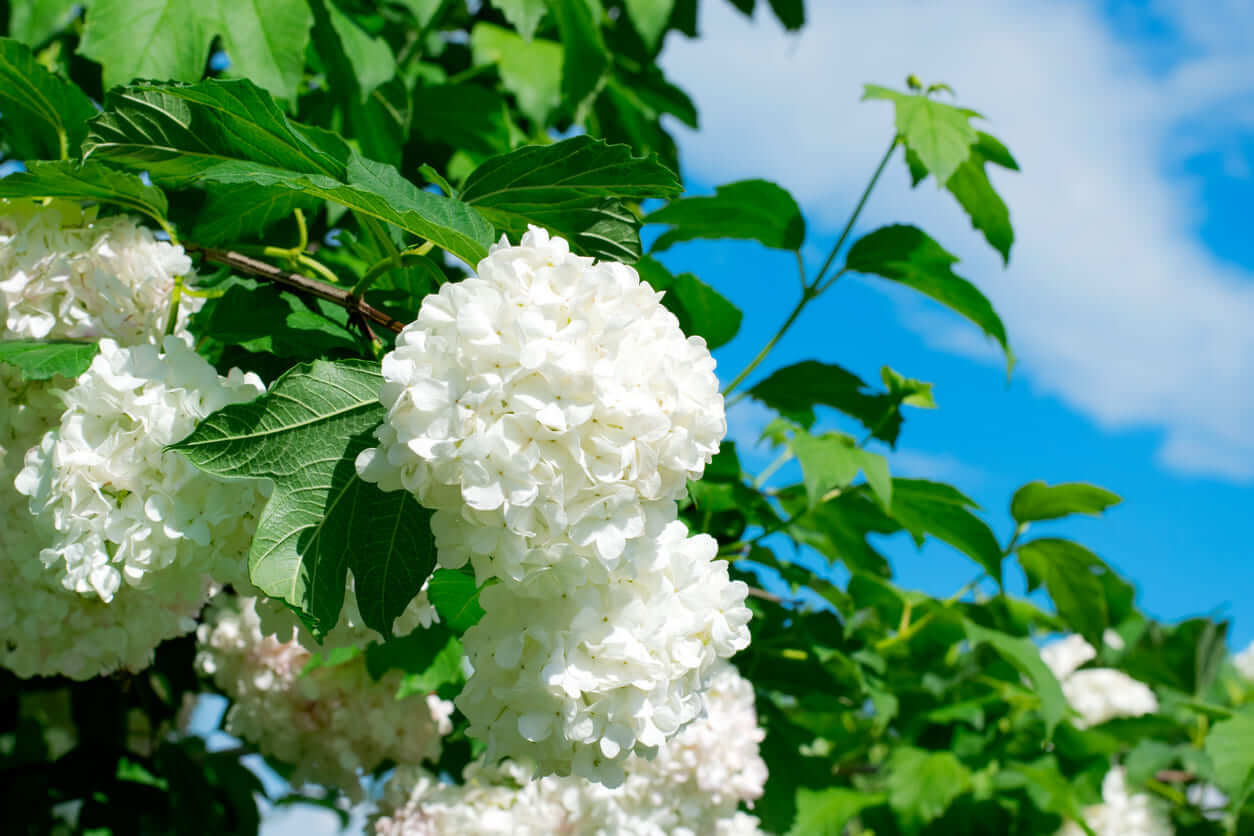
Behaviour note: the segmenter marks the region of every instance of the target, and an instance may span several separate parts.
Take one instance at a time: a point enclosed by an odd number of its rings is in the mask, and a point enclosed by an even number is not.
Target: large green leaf
[[[319,204],[316,198],[301,193],[267,188],[250,183],[228,185],[214,185],[209,188],[207,198],[197,215],[190,237],[199,244],[213,246],[262,237],[273,224],[291,216],[296,209],[311,210]]]
[[[56,376],[74,379],[87,370],[98,351],[98,345],[93,343],[62,341],[6,340],[0,340],[0,363],[15,366],[25,380],[46,380]]]
[[[491,0],[492,5],[499,9],[505,18],[518,32],[526,40],[532,39],[547,8],[546,0]]]
[[[1068,705],[1059,683],[1041,657],[1038,647],[1029,639],[1017,637],[967,621],[965,625],[967,637],[973,646],[987,644],[1028,679],[1034,692],[1040,701],[1040,709],[1050,735],[1066,714]]]
[[[396,75],[397,65],[392,50],[384,38],[371,35],[362,29],[352,18],[341,11],[332,0],[313,0],[318,11],[326,10],[330,27],[338,43],[339,51],[337,58],[346,62],[357,89],[357,93],[363,101],[377,88]]]
[[[722,295],[690,273],[672,274],[656,260],[645,256],[637,262],[636,267],[642,278],[656,290],[664,291],[663,303],[678,319],[685,334],[703,337],[711,350],[729,342],[738,332],[742,319],[742,312]]]
[[[1001,345],[1010,367],[1015,358],[1009,347],[1004,326],[990,302],[974,285],[954,273],[951,266],[959,261],[925,233],[913,226],[893,225],[876,230],[862,238],[851,247],[846,260],[847,268],[857,272],[877,275],[906,285],[938,301],[970,320]]]
[[[1011,502],[1011,514],[1018,523],[1057,519],[1073,514],[1099,515],[1108,508],[1121,502],[1121,498],[1109,491],[1089,483],[1063,483],[1052,486],[1038,480],[1023,485],[1015,493]]]
[[[1233,809],[1239,809],[1241,804],[1254,790],[1254,712],[1247,709],[1213,726],[1206,738],[1205,749],[1212,763],[1215,780],[1221,790],[1234,802]]]
[[[513,32],[491,24],[479,23],[471,29],[470,42],[473,61],[477,65],[496,64],[503,86],[516,97],[519,110],[532,121],[537,129],[547,127],[553,114],[561,106],[563,49],[559,43],[541,39],[527,40]]]
[[[0,180],[0,198],[30,197],[35,198],[53,197],[79,201],[94,201],[118,205],[161,221],[165,218],[167,210],[166,196],[159,188],[144,184],[136,175],[117,171],[99,163],[89,161],[81,165],[71,161],[29,162],[26,172],[15,173]]]
[[[221,476],[271,479],[275,487],[260,519],[249,557],[250,578],[261,590],[292,605],[317,635],[335,625],[344,596],[346,570],[353,570],[358,604],[367,625],[388,636],[393,621],[414,598],[434,566],[434,540],[429,527],[429,515],[407,491],[385,492],[357,477],[354,464],[357,454],[370,444],[384,411],[377,398],[381,377],[377,364],[361,361],[315,362],[295,367],[276,381],[267,394],[250,403],[229,406],[207,417],[189,436],[173,446],[203,470]]]
[[[987,524],[969,510],[977,507],[974,502],[960,492],[948,485],[922,480],[897,478],[893,480],[892,517],[908,530],[921,545],[926,534],[942,540],[973,559],[981,566],[1000,584],[1002,579],[1002,551],[995,536]]]
[[[480,84],[463,83],[421,86],[415,89],[413,96],[413,111],[422,116],[413,123],[417,133],[426,140],[473,154],[495,155],[509,151],[511,142],[511,133],[505,101],[494,91]]]
[[[459,201],[419,189],[390,166],[360,157],[335,135],[289,122],[269,95],[245,80],[226,82],[210,81],[195,85],[145,83],[109,94],[107,111],[94,121],[85,152],[112,164],[149,172],[153,180],[175,187],[204,183],[255,187],[276,195],[294,193],[343,205],[363,216],[390,223],[440,246],[472,264],[485,255],[492,238],[492,227],[472,208]]]
[[[601,33],[599,17],[604,14],[599,0],[546,0],[549,12],[557,24],[563,47],[562,78],[562,93],[564,101],[572,112],[577,112],[598,89],[610,65],[610,57]]]
[[[8,142],[17,156],[29,160],[66,158],[77,155],[86,131],[86,120],[96,113],[94,106],[76,85],[52,73],[37,61],[28,47],[15,40],[0,37],[0,114],[0,133]]]
[[[530,223],[548,227],[569,240],[575,250],[617,261],[631,262],[640,256],[637,219],[620,201],[673,196],[681,187],[675,175],[653,156],[635,157],[627,146],[608,144],[584,135],[546,146],[527,146],[484,162],[469,175],[459,197],[517,241]]]
[[[716,239],[731,238],[757,241],[769,247],[792,251],[801,248],[805,237],[805,223],[799,207],[788,191],[766,180],[745,180],[717,187],[713,196],[684,197],[673,201],[645,217],[645,224],[665,224],[671,227],[660,235],[651,248],[656,252],[667,249],[675,243],[696,239]]]
[[[928,751],[904,746],[894,751],[886,766],[889,802],[907,828],[911,830],[939,818],[954,800],[970,789],[971,771],[951,752]]]
[[[299,91],[313,16],[305,0],[112,0],[93,0],[88,11],[80,52],[101,64],[106,89],[143,78],[197,81],[203,76],[212,38],[219,35],[231,61],[231,72],[248,78],[278,96],[293,100]]]
[[[876,85],[865,85],[863,100],[889,100],[895,105],[895,118],[898,134],[909,150],[913,151],[927,171],[933,175],[939,184],[945,184],[963,162],[970,158],[971,148],[978,140],[978,132],[969,124],[971,118],[980,116],[976,112],[935,101],[925,94],[903,93]]]
[[[32,47],[37,47],[61,30],[81,11],[81,4],[75,0],[22,0],[18,2],[11,2],[8,26],[8,36]]]
[[[428,600],[436,609],[441,618],[441,622],[459,636],[476,623],[485,613],[479,603],[478,589],[473,576],[457,571],[442,569],[432,575],[427,591]]]
[[[885,799],[884,795],[835,786],[819,790],[798,787],[796,794],[796,817],[787,836],[842,836],[846,833],[845,826],[864,809],[882,803]]]
[[[1049,538],[1035,540],[1019,545],[1017,552],[1019,561],[1029,579],[1029,589],[1044,584],[1061,617],[1075,630],[1096,646],[1100,646],[1102,634],[1110,622],[1104,586],[1098,574],[1110,571],[1099,557],[1078,544],[1067,540]]]
[[[815,420],[814,406],[826,406],[836,409],[856,419],[876,438],[895,445],[903,420],[901,406],[908,405],[924,408],[935,408],[931,395],[931,385],[902,377],[886,367],[881,374],[890,387],[888,392],[872,392],[860,377],[837,365],[808,360],[778,370],[748,390],[749,395],[803,426],[810,427]]]

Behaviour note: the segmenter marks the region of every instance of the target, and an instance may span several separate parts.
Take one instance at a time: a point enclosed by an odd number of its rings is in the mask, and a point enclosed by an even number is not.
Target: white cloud
[[[692,94],[701,112],[703,131],[680,136],[688,176],[710,183],[763,175],[789,188],[806,207],[814,234],[830,238],[871,172],[891,133],[891,109],[884,103],[857,104],[862,81],[896,84],[909,72],[954,85],[961,102],[991,116],[990,129],[1007,143],[1024,169],[1022,175],[993,175],[1011,210],[1018,237],[1008,272],[971,229],[953,201],[928,183],[911,192],[898,160],[865,213],[864,226],[902,219],[917,222],[963,259],[958,271],[980,285],[1002,313],[1021,363],[1017,373],[1110,429],[1149,427],[1163,432],[1160,461],[1178,470],[1232,479],[1254,479],[1254,467],[1232,465],[1254,457],[1254,283],[1249,272],[1221,262],[1196,237],[1205,211],[1193,182],[1174,176],[1183,155],[1229,147],[1233,130],[1254,126],[1254,59],[1244,53],[1252,15],[1245,0],[1203,5],[1179,0],[1161,3],[1158,12],[1177,35],[1168,61],[1156,67],[1116,33],[1093,5],[1018,0],[845,0],[808,4],[812,20],[799,36],[787,36],[762,10],[752,24],[722,3],[703,3],[702,41],[669,40],[663,61],[669,73]],[[970,337],[954,335],[968,324],[907,310],[904,319],[942,349],[969,353]]]

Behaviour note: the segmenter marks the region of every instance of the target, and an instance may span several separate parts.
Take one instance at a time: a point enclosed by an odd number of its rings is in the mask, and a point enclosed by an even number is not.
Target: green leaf
[[[894,445],[898,437],[903,420],[901,409],[903,404],[927,408],[935,407],[930,395],[931,385],[905,378],[885,367],[881,374],[890,388],[886,393],[869,390],[866,383],[856,375],[837,365],[810,360],[780,369],[748,390],[747,394],[806,428],[815,422],[814,406],[826,406],[836,409],[856,419],[875,437]]]
[[[262,513],[249,556],[250,578],[262,591],[295,607],[315,635],[323,633],[336,624],[344,596],[346,570],[353,570],[358,604],[366,624],[387,637],[393,621],[415,597],[434,564],[434,542],[429,527],[429,515],[407,491],[385,492],[357,477],[354,463],[358,452],[373,443],[373,432],[384,415],[377,396],[381,378],[377,364],[352,360],[337,362],[317,361],[292,368],[275,382],[268,393],[249,403],[229,406],[207,417],[187,438],[172,446],[204,471],[226,477],[267,478],[274,483],[273,493]]]
[[[413,107],[415,112],[422,115],[413,125],[418,134],[429,142],[438,143],[473,154],[495,155],[508,151],[511,144],[511,134],[506,104],[500,95],[480,84],[465,83],[423,86],[414,90]]]
[[[193,316],[194,333],[253,352],[268,352],[283,357],[309,358],[330,351],[358,352],[359,341],[348,329],[343,309],[320,301],[309,301],[268,284],[241,280],[229,287],[221,297],[211,299]]]
[[[965,626],[967,636],[972,645],[987,644],[1028,679],[1034,692],[1041,703],[1040,709],[1049,737],[1066,714],[1069,706],[1057,680],[1041,658],[1038,647],[1029,639],[1016,637],[966,621]]]
[[[86,153],[115,165],[148,172],[153,180],[176,188],[199,183],[257,187],[273,194],[299,194],[311,199],[328,200],[431,241],[472,264],[484,256],[492,240],[491,225],[461,201],[423,191],[389,165],[365,159],[351,150],[340,137],[288,121],[269,95],[245,80],[225,82],[210,81],[195,85],[162,85],[145,83],[109,94],[109,109],[93,122]]]
[[[971,118],[980,116],[976,112],[936,101],[922,94],[902,93],[876,85],[865,85],[863,100],[888,100],[894,104],[896,127],[899,135],[907,147],[940,184],[945,184],[963,162],[967,161],[971,154],[971,148],[978,140],[978,133],[969,123]]]
[[[1159,771],[1170,767],[1180,756],[1176,746],[1158,740],[1144,739],[1137,742],[1124,758],[1123,764],[1127,771],[1128,783],[1134,787],[1141,787]]]
[[[886,508],[891,507],[893,499],[892,482],[886,460],[880,455],[861,449],[851,437],[837,433],[826,433],[817,437],[799,429],[792,439],[791,446],[800,463],[810,507],[818,505],[831,490],[848,486],[856,474],[861,470],[875,495]]]
[[[786,190],[766,180],[747,180],[716,187],[714,196],[684,197],[673,201],[645,217],[645,224],[665,224],[672,227],[661,234],[652,246],[654,252],[662,251],[679,242],[697,239],[720,239],[729,238],[758,241],[768,247],[792,251],[800,249],[805,239],[805,222],[797,203]]]
[[[443,569],[436,571],[431,577],[427,590],[428,599],[440,616],[441,622],[456,635],[460,635],[480,620],[484,613],[479,603],[479,591],[472,576],[458,571]]]
[[[377,88],[392,78],[396,74],[397,62],[385,38],[369,35],[349,16],[340,11],[333,0],[317,0],[319,6],[326,9],[330,25],[336,35],[342,55],[349,67],[358,87],[358,94],[363,101]]]
[[[987,164],[994,163],[1015,170],[1019,167],[996,139],[980,131],[976,144],[972,147],[970,158],[961,164],[945,185],[968,215],[974,228],[982,232],[987,242],[1002,255],[1003,263],[1008,264],[1011,247],[1014,241],[1014,233],[1007,207],[992,185],[987,173]]]
[[[529,41],[533,38],[547,7],[546,0],[491,0],[492,5],[496,7],[510,24],[516,29],[522,38]]]
[[[77,155],[86,131],[86,120],[97,113],[95,108],[85,94],[73,83],[52,73],[37,61],[29,48],[16,40],[0,37],[0,110],[5,116],[0,122],[0,132],[8,142],[17,157],[29,160],[66,158]]]
[[[1233,809],[1239,809],[1242,803],[1254,789],[1254,714],[1248,709],[1228,719],[1217,723],[1211,729],[1205,740],[1205,751],[1212,762],[1215,781],[1223,792],[1234,802]]]
[[[8,27],[8,36],[22,42],[33,48],[39,46],[66,27],[79,13],[81,4],[75,0],[23,0],[10,3],[10,13]]]
[[[805,24],[805,11],[804,0],[769,0],[769,4],[779,21],[787,30],[794,31],[798,30]]]
[[[1062,619],[1095,646],[1100,646],[1102,634],[1109,623],[1105,590],[1098,573],[1109,571],[1104,562],[1089,550],[1071,541],[1051,538],[1034,540],[1020,545],[1017,551],[1019,561],[1028,577],[1030,590],[1043,582]]]
[[[442,624],[434,624],[428,628],[419,628],[402,637],[394,637],[382,643],[373,643],[365,650],[365,660],[368,673],[377,681],[392,670],[401,670],[408,674],[422,674],[427,671],[449,645],[461,645],[454,635]]]
[[[678,319],[684,334],[702,336],[711,350],[730,341],[738,332],[742,319],[742,312],[715,290],[690,273],[672,274],[653,258],[643,257],[635,265],[642,278],[656,290],[665,292],[662,302]]]
[[[307,0],[218,0],[218,16],[214,33],[221,36],[223,47],[231,59],[230,74],[247,78],[285,100],[296,101],[302,83],[306,52],[314,19]]]
[[[675,4],[675,0],[624,0],[627,14],[634,28],[640,35],[647,48],[655,49],[665,31]]]
[[[912,829],[939,818],[957,797],[968,791],[971,781],[971,771],[951,752],[934,752],[903,746],[894,750],[886,766],[888,801],[907,828]]]
[[[254,238],[262,238],[271,225],[292,216],[297,207],[308,212],[320,205],[315,198],[300,193],[269,189],[249,183],[230,185],[216,185],[208,189],[208,197],[198,213],[190,237],[201,245],[212,246]]]
[[[135,175],[118,171],[95,162],[89,161],[81,165],[68,161],[29,162],[25,172],[14,173],[0,180],[0,198],[61,198],[78,201],[93,201],[118,205],[163,222],[168,208],[165,194],[157,187],[146,185]]]
[[[1051,486],[1042,481],[1037,480],[1024,485],[1015,492],[1011,502],[1011,513],[1017,523],[1058,519],[1073,514],[1099,515],[1108,508],[1121,502],[1121,497],[1111,492],[1089,483],[1063,483]]]
[[[561,86],[563,99],[573,112],[578,112],[587,100],[597,91],[610,64],[610,57],[601,33],[599,17],[604,15],[599,0],[546,0],[549,11],[557,25],[563,47]]]
[[[87,370],[98,351],[98,344],[92,343],[61,341],[8,340],[0,340],[0,363],[6,363],[18,368],[24,380],[47,380],[55,376],[74,379]]]
[[[882,803],[885,799],[883,795],[841,787],[832,787],[816,790],[799,787],[796,793],[796,817],[787,836],[844,836],[846,825],[864,809]]]
[[[102,65],[103,83],[106,89],[125,84],[137,78],[150,78],[195,81],[203,76],[218,12],[218,0],[92,0],[87,15],[78,52]]]
[[[546,146],[527,146],[488,160],[475,169],[468,178],[459,197],[516,241],[526,230],[528,224],[544,225],[570,241],[574,250],[616,261],[631,262],[640,256],[637,220],[620,202],[677,194],[681,187],[675,175],[652,156],[636,157],[627,146],[611,145],[584,135]]]
[[[948,485],[922,480],[897,478],[893,480],[893,498],[891,516],[914,535],[915,541],[921,545],[926,534],[942,540],[973,559],[1000,584],[1002,580],[1002,551],[995,536],[987,524],[969,510],[978,507],[972,500]]]
[[[449,5],[449,0],[399,0],[399,2],[411,11],[419,27],[425,29],[435,20],[437,15],[445,6]]]
[[[503,86],[516,97],[519,110],[533,122],[534,128],[541,129],[548,126],[553,115],[561,105],[563,50],[561,45],[544,39],[525,40],[513,32],[491,24],[479,23],[471,29],[470,44],[474,65],[496,64]]]
[[[951,266],[959,260],[922,231],[912,226],[892,225],[870,233],[852,245],[846,259],[847,268],[856,272],[878,275],[906,285],[938,301],[970,320],[1001,345],[1007,358],[1008,368],[1013,367],[1014,357],[1009,347],[1004,326],[990,302],[974,285],[954,273]]]

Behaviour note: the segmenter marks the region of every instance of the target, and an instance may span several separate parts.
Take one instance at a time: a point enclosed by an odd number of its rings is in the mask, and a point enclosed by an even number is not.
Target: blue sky
[[[862,81],[898,85],[907,73],[951,84],[1018,156],[1024,173],[998,178],[1020,238],[1005,271],[950,199],[929,183],[910,191],[899,157],[863,216],[862,232],[891,221],[917,222],[964,260],[957,271],[978,284],[1000,309],[1021,362],[1008,385],[994,351],[971,326],[930,303],[861,278],[842,282],[807,313],[764,368],[813,357],[835,361],[874,381],[882,364],[933,383],[941,409],[912,415],[893,461],[896,473],[952,481],[988,509],[1000,534],[1008,529],[1007,501],[1016,486],[1032,479],[1093,481],[1119,493],[1126,501],[1101,520],[1081,519],[1039,528],[1084,542],[1138,583],[1144,608],[1167,619],[1215,613],[1233,618],[1234,648],[1254,640],[1254,567],[1246,546],[1254,477],[1254,244],[1247,229],[1254,191],[1254,65],[1237,33],[1254,31],[1254,7],[1241,3],[1026,2],[990,0],[809,3],[811,22],[799,37],[784,34],[762,9],[753,23],[717,3],[703,3],[702,42],[669,41],[663,65],[697,102],[704,130],[679,136],[691,192],[744,177],[765,176],[791,189],[808,213],[810,267],[820,261],[891,133],[891,108],[858,100]],[[785,317],[797,293],[792,257],[735,241],[679,245],[663,258],[673,268],[694,271],[740,305],[747,315],[740,337],[716,353],[725,380],[739,370]],[[973,576],[973,563],[941,546],[917,552],[901,538],[887,544],[904,585],[948,595]],[[737,408],[731,431],[744,447],[762,424],[761,411]]]

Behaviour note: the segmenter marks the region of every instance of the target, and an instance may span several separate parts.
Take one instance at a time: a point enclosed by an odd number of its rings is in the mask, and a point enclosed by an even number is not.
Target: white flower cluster
[[[1120,717],[1136,717],[1157,712],[1159,708],[1157,698],[1149,687],[1119,670],[1107,668],[1080,669],[1085,664],[1095,658],[1098,652],[1079,635],[1071,635],[1041,648],[1042,657],[1061,684],[1062,690],[1070,705],[1080,716],[1076,723],[1077,728],[1086,728]],[[1116,634],[1108,633],[1107,644],[1118,641]]]
[[[1102,803],[1086,808],[1083,813],[1084,820],[1097,836],[1173,836],[1175,831],[1167,812],[1167,804],[1144,793],[1129,793],[1125,769],[1116,766],[1105,775],[1102,787]],[[1067,822],[1057,836],[1082,836],[1085,832],[1076,822]]]
[[[188,434],[199,420],[224,405],[255,398],[264,388],[255,376],[234,372],[224,379],[177,337],[167,337],[162,351],[152,344],[124,348],[104,339],[89,369],[67,390],[53,390],[65,408],[57,425],[26,453],[25,464],[12,483],[28,507],[10,500],[8,516],[21,538],[6,532],[3,556],[7,581],[0,596],[0,663],[23,676],[57,674],[84,679],[120,668],[144,668],[159,641],[194,630],[194,619],[215,588],[214,579],[241,578],[261,496],[259,482],[229,482],[204,474],[180,456],[162,449]]]
[[[171,298],[178,277],[191,274],[191,261],[180,247],[156,240],[152,231],[124,215],[99,220],[73,203],[56,201],[45,207],[28,201],[0,201],[0,300],[5,315],[1,330],[8,339],[86,339],[111,338],[126,346],[144,342],[162,333],[169,314]],[[180,322],[182,326],[202,302],[188,297],[180,302]]]
[[[305,670],[313,655],[289,632],[286,642],[263,634],[254,598],[240,598],[237,605],[212,606],[210,615],[198,629],[197,669],[212,680],[234,701],[226,717],[225,731],[255,744],[264,753],[297,767],[293,780],[337,786],[356,798],[360,793],[360,775],[389,759],[411,763],[439,757],[442,736],[451,732],[452,704],[433,695],[412,695],[403,699],[396,698],[403,674],[393,670],[377,681],[372,679],[360,654],[341,664]]]
[[[627,778],[621,786],[612,789],[574,777],[530,778],[528,770],[509,760],[494,767],[480,762],[467,767],[462,785],[445,784],[420,770],[404,768],[390,781],[374,825],[376,836],[537,836],[558,833],[586,836],[706,836],[747,836],[760,833],[757,819],[736,808],[761,796],[768,773],[757,751],[764,734],[757,724],[752,685],[723,663],[707,691],[708,715],[695,721],[661,747],[653,761],[633,756],[626,761]]]
[[[429,295],[384,362],[380,402],[388,409],[376,446],[356,462],[361,476],[389,490],[407,489],[435,512],[432,523],[443,567],[458,568],[470,560],[480,583],[499,581],[481,592],[486,615],[463,639],[473,671],[458,702],[475,735],[488,742],[488,759],[510,758],[537,764],[541,774],[577,774],[612,786],[624,779],[623,763],[632,752],[648,753],[702,713],[701,696],[715,663],[748,645],[746,587],[730,580],[712,537],[691,537],[676,519],[676,501],[714,455],[727,426],[713,361],[701,338],[685,338],[676,319],[631,268],[572,255],[565,241],[533,227],[516,247],[504,240],[478,265],[478,275]]]

